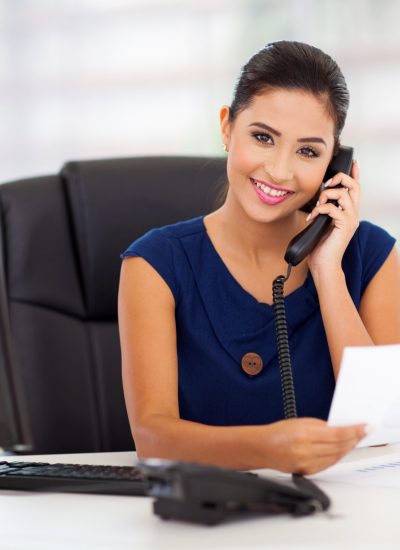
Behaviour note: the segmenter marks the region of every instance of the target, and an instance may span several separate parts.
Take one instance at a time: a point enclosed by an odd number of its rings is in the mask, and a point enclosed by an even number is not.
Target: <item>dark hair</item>
[[[243,68],[235,88],[233,100],[230,107],[229,119],[232,123],[239,113],[250,105],[254,97],[269,89],[295,89],[307,91],[326,103],[326,109],[334,121],[335,127],[334,138],[335,142],[333,155],[337,152],[340,143],[339,138],[345,123],[349,102],[349,94],[344,77],[337,63],[328,55],[316,47],[300,42],[283,40],[269,44],[252,56]],[[222,190],[219,199],[224,194]]]

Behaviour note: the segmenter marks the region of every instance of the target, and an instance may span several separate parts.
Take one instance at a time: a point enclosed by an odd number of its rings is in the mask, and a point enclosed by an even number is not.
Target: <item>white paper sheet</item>
[[[371,458],[353,462],[337,464],[320,473],[310,476],[317,481],[328,481],[348,483],[352,484],[385,487],[396,488],[400,488],[400,454],[398,451],[392,455]]]
[[[394,345],[345,348],[327,424],[339,426],[360,423],[367,423],[372,429],[371,433],[359,443],[358,447],[388,443],[400,442],[400,345]]]

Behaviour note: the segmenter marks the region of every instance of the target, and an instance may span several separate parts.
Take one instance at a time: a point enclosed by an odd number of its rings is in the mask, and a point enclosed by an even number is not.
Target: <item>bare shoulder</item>
[[[370,282],[367,287],[362,297],[360,307],[360,315],[369,333],[375,344],[379,344],[400,343],[400,266],[399,255],[395,246],[394,246],[385,261]]]
[[[369,295],[377,291],[385,290],[388,295],[392,294],[396,295],[400,290],[400,264],[399,255],[395,246],[393,246],[385,261],[370,282],[365,291],[363,297],[363,301],[368,300]]]
[[[119,292],[120,297],[135,303],[139,303],[143,300],[147,301],[157,297],[162,298],[174,306],[174,297],[168,285],[159,273],[142,257],[128,257],[123,260],[121,268]]]
[[[128,362],[139,353],[146,354],[147,347],[153,348],[155,336],[157,334],[157,342],[170,346],[170,341],[175,333],[175,302],[172,292],[160,274],[142,257],[126,258],[122,263],[118,302],[118,313],[123,361],[128,356]]]

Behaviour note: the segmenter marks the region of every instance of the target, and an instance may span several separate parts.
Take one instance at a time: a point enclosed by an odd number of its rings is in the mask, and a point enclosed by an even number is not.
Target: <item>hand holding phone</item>
[[[307,256],[312,252],[320,240],[327,232],[331,225],[331,219],[329,215],[325,214],[320,214],[311,224],[293,238],[289,244],[284,257],[286,262],[292,266],[296,266]],[[325,182],[339,172],[350,174],[352,165],[353,155],[353,147],[341,146],[338,152],[333,158],[327,169],[324,179]],[[337,201],[329,200],[333,203],[337,205]]]

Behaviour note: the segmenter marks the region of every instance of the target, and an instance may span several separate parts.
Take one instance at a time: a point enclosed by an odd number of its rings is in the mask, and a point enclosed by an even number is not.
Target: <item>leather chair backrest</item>
[[[0,224],[3,247],[2,267],[6,282],[8,301],[8,319],[13,345],[13,360],[21,378],[33,435],[35,453],[88,452],[127,450],[134,449],[123,399],[120,366],[120,352],[117,318],[117,298],[121,252],[135,239],[151,228],[190,218],[214,210],[218,188],[226,177],[226,161],[221,158],[171,157],[144,157],[68,162],[58,175],[32,178],[0,185]]]

